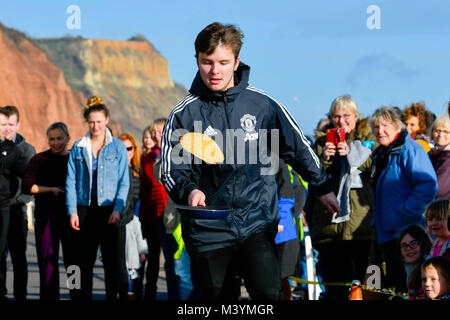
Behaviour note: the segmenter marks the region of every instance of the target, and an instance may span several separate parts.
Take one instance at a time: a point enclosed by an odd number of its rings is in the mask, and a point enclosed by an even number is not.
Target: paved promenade
[[[32,300],[39,300],[39,270],[37,262],[37,258],[35,244],[35,236],[34,231],[30,230],[28,233],[27,248],[28,270],[28,292],[27,299]],[[94,267],[93,290],[93,300],[105,300],[106,298],[104,286],[104,275],[103,266],[100,260],[98,258]],[[167,288],[165,278],[165,273],[163,265],[164,259],[162,255],[161,256],[160,271],[157,286],[158,288],[156,300],[167,300]],[[69,291],[67,288],[66,283],[67,278],[62,258],[62,253],[60,248],[59,268],[60,274],[60,288],[61,300],[70,300]],[[8,254],[7,265],[7,281],[8,299],[13,299],[13,271],[10,257]],[[241,292],[244,299],[248,298],[248,294],[244,287],[242,287]]]
[[[33,230],[28,232],[27,248],[28,270],[28,292],[27,299],[32,300],[39,300],[39,270],[37,262],[37,258],[35,244],[35,235]],[[94,267],[93,290],[93,300],[104,300],[106,299],[104,283],[104,275],[103,266],[100,260],[98,258]],[[62,253],[60,249],[59,267],[60,273],[60,288],[61,300],[70,300],[69,291],[67,288],[66,283],[67,278],[62,258]],[[163,300],[167,299],[167,289],[165,281],[165,274],[163,266],[163,257],[161,260],[161,266],[158,284],[157,300]],[[7,265],[7,288],[8,292],[7,296],[9,299],[13,299],[13,271],[10,256],[8,256]]]

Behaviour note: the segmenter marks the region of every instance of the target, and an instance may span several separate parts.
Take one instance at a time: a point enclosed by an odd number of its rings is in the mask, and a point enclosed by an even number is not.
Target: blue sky
[[[193,43],[198,32],[208,24],[214,21],[237,24],[244,32],[244,45],[241,52],[241,60],[252,67],[250,84],[264,90],[288,108],[306,134],[311,134],[319,119],[325,116],[333,99],[340,94],[351,94],[359,105],[360,113],[364,116],[370,116],[376,108],[382,105],[394,105],[402,108],[414,101],[424,101],[429,109],[437,114],[443,113],[450,98],[450,1],[442,0],[384,0],[319,0],[315,1],[289,0],[248,0],[234,1],[200,0],[142,1],[134,0],[122,1],[90,0],[76,1],[50,0],[32,1],[17,0],[3,3],[0,12],[0,22],[24,32],[32,37],[59,37],[69,34],[88,38],[125,40],[138,33],[143,34],[168,61],[170,74],[174,81],[181,83],[188,89],[196,71]],[[65,12],[70,5],[78,5],[81,11],[81,28],[77,30],[67,29],[66,22],[71,15]],[[380,11],[380,29],[370,30],[366,25],[374,13],[365,11],[372,5],[376,5]]]

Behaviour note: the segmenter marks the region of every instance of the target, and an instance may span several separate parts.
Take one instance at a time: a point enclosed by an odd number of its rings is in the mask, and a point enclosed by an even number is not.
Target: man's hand
[[[336,216],[337,218],[340,214],[341,210],[340,209],[339,204],[335,195],[333,192],[331,192],[326,194],[319,197],[319,201],[324,205],[326,213],[333,214],[336,212]]]
[[[191,191],[188,197],[188,205],[191,206],[206,206],[205,200],[206,198],[205,194],[201,191],[197,189],[195,189]]]
[[[117,211],[113,211],[110,216],[108,223],[110,224],[114,224],[120,221],[120,213]]]

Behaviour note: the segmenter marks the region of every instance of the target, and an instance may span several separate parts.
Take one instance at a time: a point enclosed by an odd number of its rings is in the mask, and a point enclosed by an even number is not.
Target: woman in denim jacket
[[[89,126],[89,132],[81,139],[75,142],[71,150],[68,163],[68,171],[66,183],[66,203],[70,217],[70,225],[76,232],[76,256],[81,272],[81,285],[75,298],[90,300],[92,296],[92,282],[93,270],[99,245],[101,246],[105,275],[105,283],[106,295],[108,300],[116,299],[118,292],[120,298],[126,299],[128,286],[125,259],[125,226],[116,223],[120,220],[126,203],[129,187],[128,157],[126,149],[122,141],[113,137],[107,126],[109,119],[109,111],[100,98],[95,96],[88,99],[88,104],[83,114]]]

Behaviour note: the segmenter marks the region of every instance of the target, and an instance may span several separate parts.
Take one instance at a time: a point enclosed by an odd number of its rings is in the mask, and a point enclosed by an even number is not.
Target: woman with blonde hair
[[[141,157],[143,157],[150,152],[154,145],[154,142],[151,136],[151,129],[152,125],[148,125],[143,131],[142,138],[142,152]]]
[[[140,190],[140,196],[141,204],[139,210],[139,219],[142,225],[143,235],[147,240],[149,251],[144,299],[149,300],[156,300],[157,282],[160,266],[160,254],[162,249],[165,262],[164,262],[169,300],[179,300],[179,282],[175,274],[174,255],[178,248],[178,245],[173,236],[167,233],[163,221],[163,216],[167,203],[168,195],[163,185],[156,180],[154,173],[154,165],[156,161],[160,156],[162,134],[166,119],[162,118],[154,121],[150,129],[151,136],[154,142],[154,145],[150,152],[142,158],[142,172]]]
[[[324,209],[319,203],[313,201],[314,197],[308,197],[305,211],[311,222],[311,235],[314,247],[320,252],[319,266],[324,282],[344,282],[358,279],[362,282],[365,275],[372,237],[372,229],[370,223],[372,215],[372,200],[369,173],[359,171],[358,167],[365,163],[371,153],[370,147],[374,144],[375,138],[370,129],[367,119],[361,119],[355,99],[348,95],[343,95],[334,99],[330,107],[329,117],[331,128],[345,130],[345,138],[335,143],[328,141],[326,134],[320,137],[316,141],[314,146],[315,150],[327,172],[332,176],[332,187],[340,202],[341,210],[341,216],[337,218],[325,214]],[[348,300],[348,291],[344,288],[327,288],[324,298],[330,300]],[[359,181],[359,184],[350,184],[349,181]],[[339,265],[335,264],[336,258],[340,261]]]

